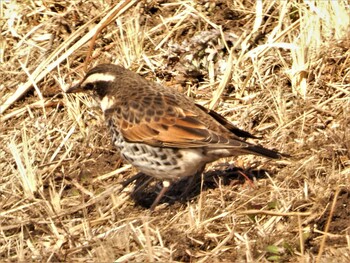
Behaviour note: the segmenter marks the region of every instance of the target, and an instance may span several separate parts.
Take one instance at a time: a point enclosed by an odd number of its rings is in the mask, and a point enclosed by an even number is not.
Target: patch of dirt
[[[346,240],[345,236],[350,234],[350,220],[349,222],[350,214],[350,188],[341,189],[338,196],[334,207],[334,211],[330,220],[328,232],[331,235],[327,237],[326,242],[327,246],[340,246],[348,244],[348,240]],[[312,222],[315,228],[321,231],[325,231],[328,220],[329,220],[331,208],[334,197],[333,194],[330,199],[326,199],[324,203],[327,203],[327,208],[322,215]],[[310,242],[314,247],[315,252],[318,252],[318,242],[311,241],[317,239],[323,235],[314,232],[310,238]]]

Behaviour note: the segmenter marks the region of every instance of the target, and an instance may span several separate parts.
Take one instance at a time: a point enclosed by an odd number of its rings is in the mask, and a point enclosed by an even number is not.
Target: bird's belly
[[[203,170],[206,163],[213,161],[211,158],[208,158],[204,152],[203,148],[184,149],[156,147],[141,143],[132,143],[126,142],[119,132],[114,126],[111,119],[108,124],[112,135],[113,144],[119,149],[121,157],[135,167],[141,172],[149,176],[155,177],[162,180],[176,180],[180,178],[195,175],[199,170]]]
[[[203,157],[201,149],[180,149],[155,147],[139,143],[132,143],[122,142],[117,147],[119,148],[122,158],[126,160],[145,174],[155,177],[162,180],[175,180],[184,177],[193,175],[205,165],[206,161],[204,161],[205,157]]]

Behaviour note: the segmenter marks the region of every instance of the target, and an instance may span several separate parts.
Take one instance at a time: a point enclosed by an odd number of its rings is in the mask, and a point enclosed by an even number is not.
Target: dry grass
[[[210,188],[202,183],[203,190],[186,204],[177,201],[159,207],[156,212],[149,214],[142,201],[152,198],[153,191],[131,198],[129,188],[121,192],[119,182],[137,172],[128,165],[122,164],[110,143],[100,112],[88,98],[68,96],[61,91],[83,76],[82,68],[91,38],[112,8],[113,1],[0,1],[2,30],[0,40],[1,79],[0,84],[0,172],[0,259],[11,261],[81,261],[112,262],[139,261],[210,262],[214,261],[259,262],[275,261],[308,262],[350,262],[350,55],[349,48],[350,4],[346,1],[234,1],[134,1],[101,32],[95,44],[91,65],[107,62],[121,64],[153,80],[181,90],[202,104],[218,111],[238,126],[263,137],[260,144],[292,154],[292,158],[276,162],[252,156],[220,161],[207,168],[216,171]],[[247,170],[266,170],[265,176],[255,178],[255,188],[241,185],[235,176],[225,183],[233,165]]]

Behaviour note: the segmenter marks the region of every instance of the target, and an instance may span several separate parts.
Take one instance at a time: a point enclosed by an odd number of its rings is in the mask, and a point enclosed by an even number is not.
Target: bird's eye
[[[84,90],[93,90],[94,89],[94,85],[91,83],[89,83],[84,86]]]

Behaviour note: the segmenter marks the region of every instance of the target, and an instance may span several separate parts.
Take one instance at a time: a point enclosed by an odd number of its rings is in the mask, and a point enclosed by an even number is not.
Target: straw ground
[[[281,161],[273,161],[253,156],[222,160],[209,166],[202,180],[195,187],[188,201],[182,202],[176,198],[186,182],[180,182],[156,211],[150,215],[146,207],[158,190],[158,182],[150,182],[144,190],[131,194],[133,184],[121,191],[121,182],[137,173],[130,165],[122,163],[112,145],[100,111],[89,98],[64,94],[62,90],[81,79],[89,41],[105,19],[109,18],[115,1],[0,1],[2,30],[0,41],[1,80],[0,85],[0,259],[12,261],[57,261],[112,262],[137,261],[210,262],[214,261],[245,262],[289,261],[294,262],[350,262],[350,256],[350,134],[350,70],[349,2],[342,1],[127,1],[125,6],[100,33],[94,46],[90,66],[106,62],[120,64],[154,81],[183,92],[204,106],[216,110],[239,127],[262,137],[258,143],[293,155]],[[242,171],[254,180],[254,186],[243,184]]]

